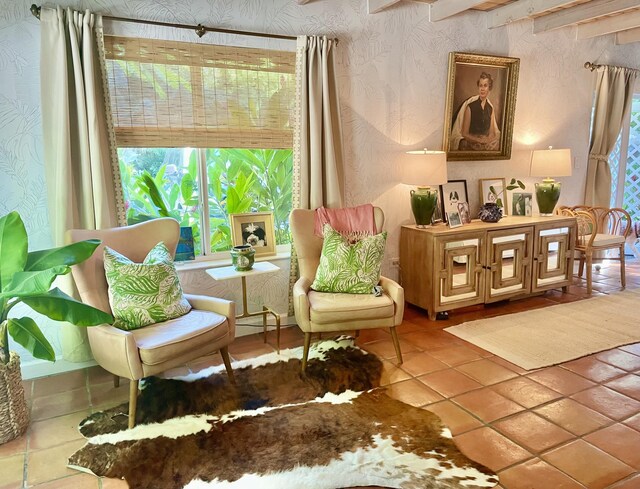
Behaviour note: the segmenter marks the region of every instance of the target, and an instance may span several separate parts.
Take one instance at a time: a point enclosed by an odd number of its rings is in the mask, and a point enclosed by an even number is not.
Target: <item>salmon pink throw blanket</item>
[[[316,209],[315,214],[315,221],[314,234],[319,237],[323,237],[323,231],[324,225],[328,223],[334,230],[345,236],[352,235],[373,235],[377,233],[374,216],[374,209],[372,204],[365,204],[355,207],[348,208],[330,209],[323,207]]]

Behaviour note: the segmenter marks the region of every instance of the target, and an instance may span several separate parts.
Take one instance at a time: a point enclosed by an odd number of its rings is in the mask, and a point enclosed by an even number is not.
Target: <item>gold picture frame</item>
[[[246,244],[250,244],[256,251],[256,256],[267,256],[276,254],[276,248],[273,212],[255,212],[253,213],[246,213],[230,214],[230,219],[233,245],[237,246]]]
[[[448,79],[445,112],[445,123],[443,145],[448,161],[494,160],[511,159],[514,118],[520,60],[517,58],[468,53],[450,52],[449,57]]]

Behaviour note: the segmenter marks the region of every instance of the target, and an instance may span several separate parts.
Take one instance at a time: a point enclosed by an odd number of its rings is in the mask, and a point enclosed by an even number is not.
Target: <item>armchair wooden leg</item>
[[[129,406],[129,412],[128,429],[134,428],[135,424],[138,391],[139,384],[139,380],[131,380],[130,383]]]
[[[623,244],[620,249],[620,265],[621,271],[620,269],[621,277],[621,284],[622,288],[626,288],[626,278],[625,265],[624,244]]]
[[[311,337],[311,333],[309,332],[305,332],[304,345],[302,361],[302,365],[301,369],[302,373],[304,373],[306,369],[309,350],[310,348]]]
[[[226,347],[221,348],[220,351],[229,379],[232,384],[236,384],[235,379],[231,365],[230,360],[229,354],[227,345]]]
[[[118,388],[120,385],[120,380],[119,376],[114,374],[113,376],[113,380],[114,388]]]
[[[395,326],[394,326],[390,328],[390,330],[391,334],[398,361],[398,364],[402,364],[403,362],[399,341],[396,328]]]

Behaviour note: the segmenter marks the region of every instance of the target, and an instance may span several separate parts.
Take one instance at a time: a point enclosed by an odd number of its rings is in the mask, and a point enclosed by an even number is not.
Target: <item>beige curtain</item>
[[[597,70],[597,75],[590,148],[585,194],[585,205],[609,207],[611,192],[611,174],[608,159],[620,132],[624,118],[630,109],[634,85],[638,70],[612,66],[599,66]]]
[[[50,220],[54,244],[58,246],[64,244],[65,230],[72,228],[96,229],[118,226],[117,208],[114,182],[121,188],[115,165],[115,147],[110,143],[107,108],[103,86],[103,69],[104,57],[99,55],[102,44],[102,24],[100,16],[59,8],[53,9],[41,8],[41,99],[43,126],[43,142]],[[85,329],[67,325],[62,326],[61,336],[63,355],[66,360],[77,362],[88,360],[91,356]],[[71,284],[61,284],[70,293]],[[121,216],[124,209],[120,206]]]
[[[340,120],[340,110],[334,61],[337,41],[326,37],[308,36],[299,36],[297,47],[297,95],[299,120],[294,130],[294,207],[313,209],[321,206],[338,208],[342,207],[344,198],[342,130]]]
[[[293,208],[315,209],[321,206],[336,208],[342,207],[344,198],[344,182],[342,133],[335,67],[335,52],[337,40],[329,39],[325,36],[300,36],[297,41],[296,62],[296,106],[294,124],[293,163],[294,167],[293,182]],[[289,316],[293,315],[292,290],[298,276],[297,260],[295,250],[292,244],[291,257],[289,298]]]

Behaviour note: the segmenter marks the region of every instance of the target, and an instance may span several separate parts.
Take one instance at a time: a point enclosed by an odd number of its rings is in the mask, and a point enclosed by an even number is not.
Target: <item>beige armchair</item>
[[[139,379],[159,373],[220,350],[230,381],[234,382],[227,346],[235,339],[235,306],[233,302],[213,297],[185,294],[193,309],[185,315],[175,319],[134,330],[125,331],[106,324],[88,328],[88,335],[92,352],[98,364],[114,375],[114,382],[117,388],[119,377],[130,378],[129,413],[129,427],[134,427]],[[84,302],[106,312],[111,312],[103,260],[103,247],[107,245],[135,262],[142,262],[148,253],[158,242],[163,241],[171,253],[175,254],[179,236],[179,225],[173,218],[161,218],[131,226],[101,230],[71,230],[67,232],[67,242],[73,242],[89,239],[100,239],[102,243],[88,260],[71,268],[81,298]]]
[[[399,365],[403,362],[396,328],[402,322],[404,309],[404,292],[401,286],[389,278],[381,277],[380,282],[384,292],[379,298],[371,294],[328,293],[315,291],[310,289],[320,261],[323,239],[314,234],[314,210],[294,209],[290,215],[290,225],[300,270],[300,276],[293,289],[293,299],[295,315],[298,325],[305,334],[302,364],[302,372],[306,367],[312,333],[351,331],[364,329],[389,327],[391,333]],[[374,212],[377,229],[381,230],[384,222],[384,214],[380,208],[375,207]]]

